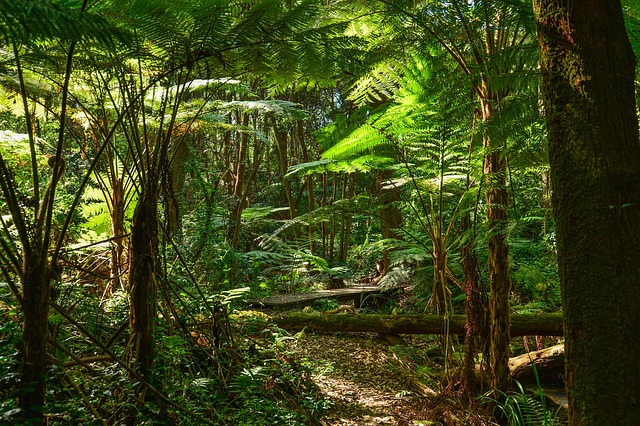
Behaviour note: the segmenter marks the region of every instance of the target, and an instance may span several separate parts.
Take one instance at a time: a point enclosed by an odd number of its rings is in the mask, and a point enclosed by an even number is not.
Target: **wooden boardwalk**
[[[356,308],[359,308],[367,296],[374,294],[379,294],[383,292],[378,286],[356,286],[339,289],[314,291],[303,293],[280,295],[263,298],[247,300],[251,306],[260,306],[270,308],[277,308],[286,307],[294,305],[302,305],[309,304],[318,299],[331,298],[335,298],[344,301],[353,301]]]

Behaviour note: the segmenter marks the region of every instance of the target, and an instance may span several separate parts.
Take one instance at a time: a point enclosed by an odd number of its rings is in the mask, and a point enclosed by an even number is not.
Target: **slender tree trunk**
[[[436,235],[436,238],[432,241],[433,245],[433,254],[434,270],[432,294],[432,303],[436,314],[445,315],[451,313],[451,303],[450,290],[448,290],[446,273],[447,269],[447,244],[441,235]]]
[[[506,238],[508,222],[508,193],[506,183],[506,161],[501,154],[501,150],[494,145],[485,132],[483,144],[485,150],[484,171],[486,190],[487,219],[489,232],[488,265],[491,293],[489,304],[490,316],[490,350],[491,354],[490,365],[492,381],[491,385],[495,389],[506,391],[510,383],[508,363],[510,352],[510,305],[509,300],[511,288],[511,283],[509,271],[509,248],[506,242]],[[491,119],[493,112],[488,97],[481,99],[482,109],[482,120],[485,124]],[[489,91],[485,87],[484,94]]]
[[[325,221],[321,221],[321,226],[322,258],[327,259],[328,254],[327,251],[327,225]],[[322,173],[322,196],[320,202],[320,207],[324,207],[327,205],[328,179],[327,172]]]
[[[330,223],[331,223],[329,239],[328,259],[332,267],[335,256],[335,245],[337,229],[336,222],[336,216],[334,211],[331,215]],[[338,174],[333,172],[333,178],[332,193],[329,205],[333,205],[337,200]]]
[[[380,223],[382,238],[402,239],[398,231],[401,228],[403,219],[401,211],[396,204],[400,199],[400,192],[398,188],[386,184],[389,174],[378,171],[376,177],[377,188],[380,199],[383,206],[380,211]],[[384,264],[383,269],[383,274],[388,271],[390,264],[389,250],[384,250],[383,257]]]
[[[477,258],[473,250],[474,238],[468,237],[464,242],[460,248],[460,252],[464,277],[464,290],[466,294],[465,307],[466,320],[465,327],[465,353],[461,370],[461,393],[467,396],[470,401],[475,397],[474,387],[475,377],[474,369],[477,350],[476,344],[478,338],[483,335],[484,315],[484,307],[481,300],[480,281]],[[467,214],[462,218],[461,231],[464,234],[471,232],[472,223],[470,214]]]
[[[297,124],[298,140],[300,144],[302,156],[302,160],[306,163],[310,161],[309,154],[305,143],[304,132],[304,122],[300,119]],[[315,208],[314,181],[313,175],[309,175],[307,179],[308,213],[314,212]],[[308,232],[310,244],[310,252],[314,255],[316,251],[315,230],[315,226],[312,219],[309,222]]]
[[[276,122],[274,117],[273,122],[273,128],[276,141],[276,147],[278,152],[280,171],[282,178],[289,208],[289,219],[295,219],[296,217],[295,198],[292,193],[291,181],[285,177],[288,169],[287,141],[288,137],[286,131],[280,131],[277,126]]]
[[[181,236],[180,230],[181,228],[180,197],[184,184],[184,166],[188,156],[188,142],[194,142],[197,137],[196,129],[186,125],[183,125],[174,130],[176,134],[172,145],[170,163],[167,169],[167,173],[163,187],[164,196],[165,226],[169,234],[180,240]],[[184,134],[189,131],[192,132],[189,134]]]
[[[237,247],[241,224],[242,213],[246,204],[246,199],[245,197],[248,192],[248,188],[251,182],[245,182],[246,178],[246,167],[249,138],[249,134],[245,131],[240,137],[237,153],[236,161],[235,180],[232,194],[235,204],[231,212],[227,236],[227,240],[231,242],[231,246],[235,248]],[[246,112],[243,116],[242,125],[246,128],[249,124],[250,115]]]
[[[239,243],[239,239],[242,222],[242,213],[246,207],[250,192],[251,186],[255,181],[260,169],[260,167],[262,160],[261,149],[257,145],[254,149],[253,164],[252,171],[245,184],[245,188],[239,198],[235,219],[235,226],[232,239],[232,247],[237,248]]]
[[[546,114],[550,145],[552,201],[557,228],[557,248],[565,327],[566,357],[566,376],[569,404],[570,425],[640,425],[640,184],[640,148],[634,91],[636,62],[625,30],[620,0],[589,0],[562,2],[547,0],[533,0],[537,20]]]
[[[125,192],[122,178],[114,178],[111,183],[111,207],[110,214],[112,237],[116,238],[111,242],[111,263],[110,267],[111,271],[110,283],[112,291],[116,289],[123,289],[122,279],[123,271],[125,247],[124,243],[125,227],[124,221],[125,217]]]

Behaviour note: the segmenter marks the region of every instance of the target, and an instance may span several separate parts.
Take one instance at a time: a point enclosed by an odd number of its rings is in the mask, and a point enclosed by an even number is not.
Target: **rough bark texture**
[[[44,409],[46,395],[48,320],[49,305],[53,275],[52,263],[56,262],[49,258],[49,247],[51,232],[51,223],[46,219],[52,212],[56,187],[63,175],[65,168],[64,160],[51,156],[48,161],[53,170],[53,175],[45,193],[36,218],[31,241],[23,246],[24,254],[24,260],[22,273],[23,303],[24,316],[21,355],[22,364],[20,374],[22,387],[19,398],[19,405],[22,411],[20,415],[27,424],[45,424]]]
[[[22,390],[19,401],[23,416],[28,424],[44,424],[45,381],[47,366],[47,359],[46,348],[50,290],[51,290],[51,270],[46,252],[35,245],[25,257],[23,281],[24,317],[22,344],[21,384]]]
[[[281,328],[292,331],[299,331],[305,329],[316,331],[349,332],[372,332],[390,334],[441,334],[445,332],[445,320],[443,316],[435,315],[389,315],[367,314],[358,315],[352,314],[291,313],[273,316],[272,320]],[[561,336],[563,332],[561,316],[556,314],[538,314],[534,315],[512,315],[511,331],[513,336],[534,335]],[[465,334],[465,327],[466,319],[464,315],[453,315],[449,316],[448,334]]]
[[[565,326],[566,370],[571,425],[640,425],[640,281],[640,150],[634,94],[635,60],[624,26],[620,0],[591,0],[560,2],[549,0],[533,0],[538,24],[545,107],[550,143],[550,159],[553,196],[552,200],[557,227],[557,247]]]
[[[158,241],[157,192],[153,184],[141,194],[132,219],[131,236],[130,293],[130,346],[134,364],[141,376],[148,379],[154,356],[153,338],[156,304],[156,269]]]
[[[461,370],[461,393],[466,395],[471,401],[475,395],[474,388],[474,369],[475,359],[477,351],[476,346],[478,340],[483,334],[483,326],[485,322],[485,309],[481,301],[480,281],[477,258],[473,250],[474,238],[468,238],[460,248],[460,252],[464,277],[464,290],[466,294],[465,305],[466,322],[465,325],[465,353]],[[463,232],[469,232],[472,226],[470,213],[463,216],[461,227]]]
[[[119,177],[113,177],[111,184],[111,205],[110,214],[112,235],[114,239],[111,244],[111,258],[110,262],[111,276],[110,291],[115,291],[123,288],[122,279],[125,268],[124,266],[125,250],[124,235],[126,234],[125,225],[126,195],[123,179]]]
[[[509,388],[509,377],[508,362],[510,354],[510,336],[509,325],[510,307],[509,300],[511,288],[511,283],[509,271],[509,248],[506,242],[506,238],[508,223],[508,195],[506,183],[506,163],[499,148],[495,147],[485,134],[483,144],[486,151],[484,163],[484,172],[486,187],[487,218],[489,231],[488,266],[491,294],[489,302],[490,322],[490,354],[491,384],[493,388],[505,391]],[[491,119],[493,112],[488,100],[491,96],[487,88],[482,87],[486,97],[482,99],[482,121],[486,123]]]

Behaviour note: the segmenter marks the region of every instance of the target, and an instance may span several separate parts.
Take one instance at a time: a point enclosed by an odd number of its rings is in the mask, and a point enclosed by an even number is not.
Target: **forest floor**
[[[413,345],[404,347],[392,346],[375,333],[305,333],[295,341],[291,341],[290,350],[298,355],[301,361],[309,364],[314,372],[314,381],[324,395],[333,405],[328,415],[322,420],[323,424],[332,426],[379,425],[490,425],[495,424],[488,415],[471,411],[452,398],[439,395],[428,387],[430,377],[434,378],[438,373],[432,370],[418,379],[417,369],[409,357],[403,356],[402,351],[421,353],[420,349]],[[438,386],[437,380],[432,380],[434,387]]]

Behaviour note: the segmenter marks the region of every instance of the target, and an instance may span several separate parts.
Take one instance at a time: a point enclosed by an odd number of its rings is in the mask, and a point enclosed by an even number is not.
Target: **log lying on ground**
[[[443,316],[433,315],[417,315],[339,314],[303,313],[295,312],[275,315],[270,318],[278,327],[291,331],[300,331],[304,329],[315,331],[338,332],[371,332],[389,334],[443,334],[447,332],[451,334],[465,334],[465,315],[451,315],[447,326]],[[537,335],[550,336],[563,336],[562,316],[558,314],[537,314],[533,315],[515,314],[511,316],[511,336]]]
[[[539,380],[544,383],[561,382],[561,378],[564,374],[564,343],[540,350],[531,352],[515,357],[509,358],[509,367],[512,378],[522,383],[536,383],[536,374]]]

